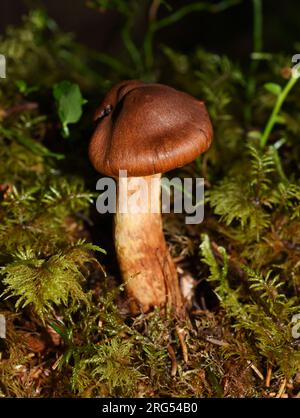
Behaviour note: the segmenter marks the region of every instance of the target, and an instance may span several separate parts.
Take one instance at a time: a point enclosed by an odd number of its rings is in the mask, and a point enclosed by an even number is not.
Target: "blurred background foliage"
[[[296,15],[300,5],[283,8],[282,3],[256,0],[186,1],[90,0],[85,2],[4,2],[1,23],[5,30],[0,42],[0,53],[7,57],[7,79],[0,79],[0,216],[1,312],[7,320],[7,339],[1,339],[0,396],[46,397],[51,396],[239,396],[300,396],[300,339],[293,337],[293,315],[300,313],[300,230],[299,139],[300,123],[299,84],[290,59],[299,46]],[[210,151],[176,173],[181,176],[204,176],[206,183],[205,221],[199,225],[186,225],[180,216],[164,216],[165,232],[173,255],[177,261],[182,286],[188,279],[194,286],[188,303],[189,319],[183,324],[176,323],[171,315],[163,318],[158,311],[135,318],[130,316],[113,251],[110,217],[95,213],[94,202],[97,175],[89,165],[87,147],[93,128],[93,113],[106,91],[116,82],[130,78],[167,83],[205,101],[214,125],[214,142]],[[69,29],[78,30],[78,35],[70,34]]]

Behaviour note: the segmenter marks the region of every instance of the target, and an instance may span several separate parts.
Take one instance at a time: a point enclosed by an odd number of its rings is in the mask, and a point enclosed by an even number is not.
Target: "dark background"
[[[252,0],[244,0],[239,4],[222,13],[212,15],[206,12],[192,14],[186,17],[176,24],[160,32],[160,40],[178,49],[188,51],[196,45],[200,45],[212,51],[221,52],[242,58],[248,56],[252,46]],[[4,33],[6,26],[10,24],[17,24],[21,22],[21,16],[27,12],[29,8],[42,6],[64,31],[75,33],[76,39],[90,47],[103,51],[117,53],[121,46],[119,34],[122,23],[122,17],[115,12],[109,11],[105,13],[101,13],[87,7],[84,0],[47,0],[41,1],[19,0],[0,0],[0,34]],[[265,0],[263,4],[264,18],[264,50],[272,52],[285,51],[295,52],[294,47],[295,40],[300,42],[300,0]],[[146,21],[146,9],[137,23],[137,38],[142,36]],[[168,2],[176,8],[187,4],[189,0],[174,0]],[[166,12],[162,6],[159,17],[162,17]]]

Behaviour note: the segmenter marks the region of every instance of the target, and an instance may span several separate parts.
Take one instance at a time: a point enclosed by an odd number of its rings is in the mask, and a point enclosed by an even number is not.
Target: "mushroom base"
[[[183,304],[176,269],[166,244],[163,232],[162,223],[162,219],[160,211],[160,181],[159,181],[151,188],[151,212],[149,202],[142,199],[134,202],[136,212],[137,204],[143,212],[147,213],[130,213],[132,209],[130,201],[130,193],[127,191],[128,205],[128,213],[121,213],[118,207],[115,217],[115,246],[120,269],[130,301],[131,310],[135,314],[148,311],[155,307],[171,307],[177,315],[181,315],[183,311]],[[148,182],[155,177],[160,180],[160,175],[156,176],[142,177]],[[153,209],[158,213],[152,213]]]

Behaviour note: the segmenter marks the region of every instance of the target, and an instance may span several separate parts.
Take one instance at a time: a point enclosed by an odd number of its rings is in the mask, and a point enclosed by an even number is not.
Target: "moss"
[[[10,27],[0,44],[0,50],[12,60],[8,80],[1,80],[0,171],[0,283],[1,295],[0,309],[7,322],[7,338],[0,341],[0,396],[25,397],[159,396],[214,397],[274,396],[286,378],[285,394],[293,398],[299,391],[299,339],[293,337],[293,316],[299,312],[300,256],[299,113],[299,82],[295,84],[282,105],[280,123],[273,125],[264,145],[261,138],[278,97],[263,84],[274,81],[283,87],[282,70],[290,65],[288,56],[277,54],[263,66],[243,66],[226,57],[197,48],[188,54],[163,46],[157,60],[153,60],[155,36],[160,28],[151,26],[142,45],[135,45],[133,13],[141,12],[136,1],[130,2],[131,14],[121,0],[109,4],[123,14],[125,28],[122,34],[126,52],[122,60],[85,49],[64,33],[41,11],[31,11],[20,27]],[[213,148],[204,156],[176,173],[181,176],[204,176],[207,184],[205,221],[200,225],[185,225],[181,217],[165,216],[165,229],[172,253],[177,259],[182,280],[193,278],[194,290],[189,306],[189,320],[179,325],[171,315],[162,315],[159,310],[133,318],[130,314],[105,225],[100,215],[94,212],[94,175],[87,160],[86,145],[92,129],[91,118],[87,117],[93,106],[88,103],[84,117],[70,128],[70,139],[63,138],[52,92],[53,83],[68,79],[79,86],[90,103],[99,102],[99,91],[105,91],[112,82],[132,77],[166,82],[205,100],[213,121],[215,135]],[[171,19],[161,23],[166,25],[181,18],[188,9],[171,10],[162,2]],[[107,1],[89,1],[91,6],[107,8]],[[205,11],[222,11],[203,2]],[[221,7],[228,7],[235,2],[227,1]]]

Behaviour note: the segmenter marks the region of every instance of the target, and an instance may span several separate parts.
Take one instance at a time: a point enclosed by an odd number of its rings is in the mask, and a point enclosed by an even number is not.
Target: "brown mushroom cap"
[[[96,170],[108,176],[118,177],[119,170],[127,170],[128,176],[144,176],[163,173],[191,162],[199,155],[208,149],[212,140],[212,126],[207,112],[204,103],[183,92],[178,91],[171,87],[159,84],[147,84],[141,81],[132,80],[122,82],[113,87],[106,96],[96,114],[97,125],[90,144],[89,151],[90,159]]]

